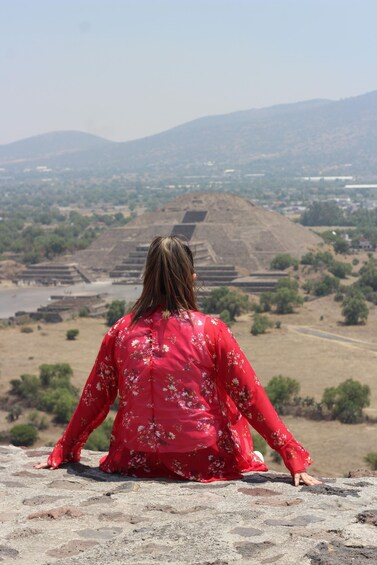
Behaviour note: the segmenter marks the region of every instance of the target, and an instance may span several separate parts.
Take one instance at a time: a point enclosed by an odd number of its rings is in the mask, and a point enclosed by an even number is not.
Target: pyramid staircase
[[[84,282],[91,282],[90,277],[80,268],[75,264],[64,264],[43,263],[39,264],[31,265],[28,268],[17,275],[16,281],[21,284],[52,285],[71,285]]]

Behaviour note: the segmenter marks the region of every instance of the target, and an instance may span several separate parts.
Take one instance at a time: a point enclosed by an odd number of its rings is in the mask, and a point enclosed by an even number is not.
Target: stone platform
[[[314,487],[292,487],[288,475],[276,473],[256,473],[247,475],[243,480],[203,484],[162,480],[143,480],[105,474],[98,470],[99,453],[84,451],[81,463],[65,466],[58,470],[34,470],[33,464],[46,459],[49,449],[35,450],[1,446],[0,451],[0,562],[11,565],[149,565],[153,563],[181,565],[206,565],[255,564],[302,565],[377,564],[377,476],[325,480],[325,484]]]

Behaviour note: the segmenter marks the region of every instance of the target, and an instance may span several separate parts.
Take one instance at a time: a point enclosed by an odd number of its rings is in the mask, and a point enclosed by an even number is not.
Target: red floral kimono
[[[253,445],[249,427],[249,422],[282,457],[291,474],[304,471],[311,461],[308,453],[293,437],[276,413],[252,368],[226,324],[216,318],[195,312],[172,315],[167,321],[162,315],[163,308],[159,308],[130,327],[131,316],[127,315],[117,322],[104,337],[98,356],[85,386],[79,403],[65,432],[54,448],[47,462],[55,468],[66,462],[79,460],[81,450],[89,435],[105,418],[118,393],[120,398],[119,409],[113,426],[108,454],[101,459],[100,467],[103,471],[141,477],[167,477],[205,482],[241,478],[243,472],[268,470],[266,466],[253,452]]]

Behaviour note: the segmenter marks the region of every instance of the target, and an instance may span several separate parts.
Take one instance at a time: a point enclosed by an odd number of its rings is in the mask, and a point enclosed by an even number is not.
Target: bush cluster
[[[238,316],[245,312],[249,311],[250,307],[248,295],[238,290],[233,290],[227,287],[220,287],[213,290],[208,296],[204,298],[202,306],[202,312],[209,314],[217,314],[224,321],[229,324],[233,323]]]
[[[289,278],[291,277],[281,278],[277,284],[275,291],[261,292],[259,299],[259,305],[253,307],[257,313],[267,312],[271,311],[273,306],[275,307],[275,312],[278,314],[288,314],[293,312],[295,307],[301,305],[303,302],[303,298],[299,295],[298,288],[298,282],[294,279]]]
[[[326,388],[323,394],[321,402],[316,402],[314,398],[310,397],[303,398],[299,396],[300,389],[300,385],[298,381],[289,377],[279,375],[272,378],[265,388],[267,394],[272,403],[279,414],[292,414],[299,416],[308,417],[314,419],[327,419],[338,420],[343,423],[352,424],[362,421],[363,417],[363,409],[369,405],[370,401],[370,389],[367,385],[363,385],[358,381],[352,379],[348,379],[337,386]]]
[[[39,376],[27,374],[21,375],[19,379],[12,379],[10,394],[17,396],[23,403],[27,407],[31,407],[51,413],[55,416],[55,421],[63,424],[68,422],[73,412],[77,402],[78,396],[77,389],[71,384],[72,370],[69,364],[65,363],[59,364],[45,364],[40,366],[40,372]]]
[[[109,448],[111,433],[114,421],[112,418],[108,417],[98,428],[94,430],[85,444],[85,448],[90,450],[97,451],[107,451]]]

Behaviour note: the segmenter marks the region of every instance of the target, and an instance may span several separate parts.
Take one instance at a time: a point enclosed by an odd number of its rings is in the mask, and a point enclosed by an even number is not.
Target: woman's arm
[[[46,463],[37,464],[35,468],[57,468],[63,463],[70,461],[79,461],[82,447],[86,442],[91,432],[101,424],[106,417],[110,407],[114,402],[117,394],[118,386],[117,372],[114,364],[113,351],[115,337],[108,332],[103,340],[99,353],[83,390],[80,400],[72,417],[64,433],[55,446]]]
[[[216,320],[214,325],[218,330],[214,332],[215,360],[217,371],[217,377],[242,414],[246,417],[254,429],[266,440],[269,445],[281,455],[286,466],[294,478],[295,485],[301,480],[307,484],[315,484],[319,483],[304,472],[312,462],[308,452],[296,441],[277,414],[253,369],[228,327],[222,322]]]

